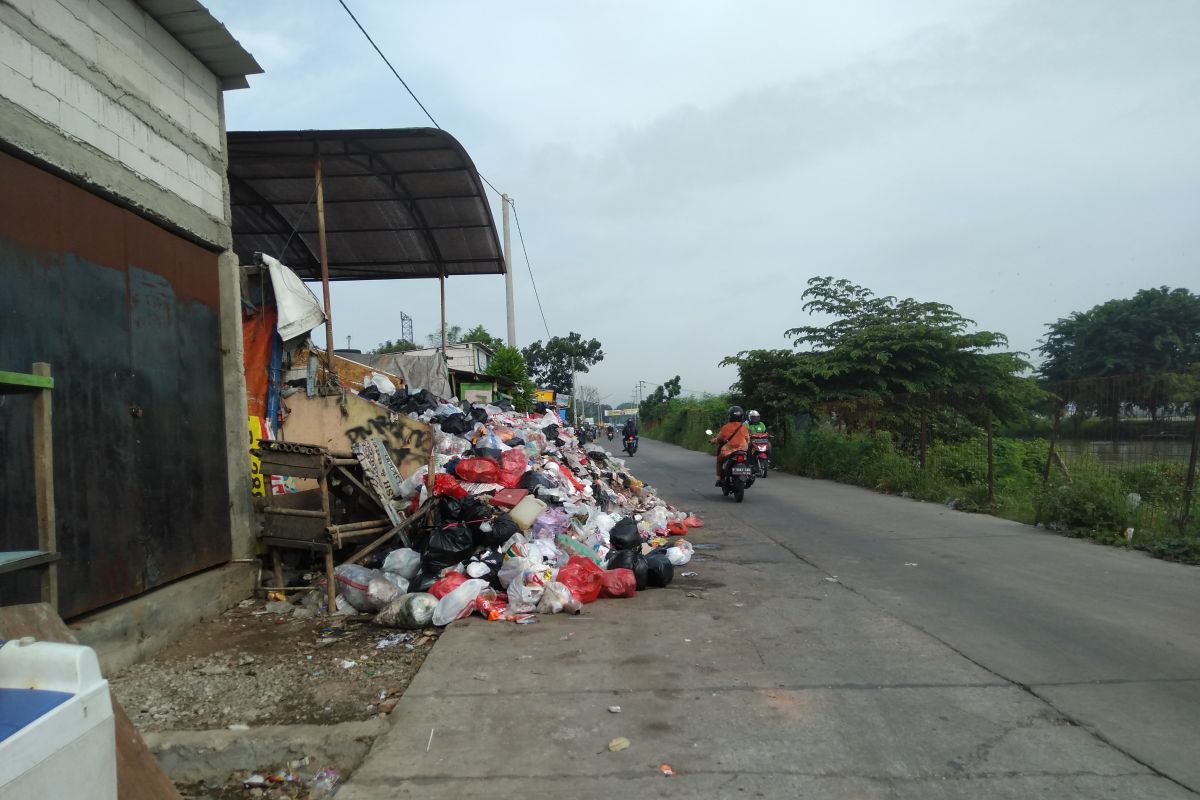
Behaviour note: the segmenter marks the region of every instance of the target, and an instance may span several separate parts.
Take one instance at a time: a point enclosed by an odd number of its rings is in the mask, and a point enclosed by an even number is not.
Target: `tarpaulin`
[[[391,353],[375,361],[373,366],[378,370],[401,376],[409,392],[414,393],[425,388],[438,397],[447,398],[453,396],[446,361],[442,354],[420,355],[409,353]]]
[[[278,324],[279,334],[285,342],[308,333],[325,322],[325,316],[320,302],[308,286],[289,268],[276,259],[266,254],[261,254],[262,262],[268,266],[279,314]]]

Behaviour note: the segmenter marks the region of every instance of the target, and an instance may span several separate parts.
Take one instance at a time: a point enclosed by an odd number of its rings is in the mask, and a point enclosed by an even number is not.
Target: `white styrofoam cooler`
[[[116,800],[117,793],[114,719],[107,680],[103,680],[94,650],[78,645],[34,641],[29,638],[0,645],[0,798],[51,800],[59,798],[87,798],[91,800]]]

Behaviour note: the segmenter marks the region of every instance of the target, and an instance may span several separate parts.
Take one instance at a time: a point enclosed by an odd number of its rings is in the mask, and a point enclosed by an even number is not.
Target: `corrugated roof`
[[[198,0],[135,0],[147,13],[216,75],[221,80],[223,89],[248,88],[247,74],[260,74],[264,71],[254,58],[210,12]]]
[[[434,128],[366,130],[240,131],[228,132],[229,172],[234,249],[243,263],[252,263],[254,252],[273,254],[308,281],[321,278],[314,190],[314,154],[320,149],[330,280],[408,278],[505,273],[504,260],[484,188],[470,157],[452,135]]]

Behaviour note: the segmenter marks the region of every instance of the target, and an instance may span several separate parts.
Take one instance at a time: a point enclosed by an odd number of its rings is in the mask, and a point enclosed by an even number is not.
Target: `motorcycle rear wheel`
[[[745,492],[744,488],[740,487],[735,487],[733,491],[735,500],[738,504],[739,503],[743,502],[744,498]]]

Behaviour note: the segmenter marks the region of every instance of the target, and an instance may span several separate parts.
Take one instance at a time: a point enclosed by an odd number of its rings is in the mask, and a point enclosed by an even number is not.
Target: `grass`
[[[777,469],[802,476],[832,480],[925,501],[942,503],[966,512],[986,513],[1118,547],[1141,549],[1158,558],[1200,565],[1200,510],[1193,512],[1189,530],[1181,534],[1177,515],[1182,506],[1186,465],[1165,461],[1109,468],[1090,458],[1072,460],[1069,479],[1055,467],[1045,481],[1048,444],[1045,439],[994,438],[994,496],[989,500],[987,490],[987,449],[984,434],[958,443],[937,442],[927,448],[925,469],[912,454],[900,450],[889,432],[847,434],[816,424],[805,431],[774,441],[773,461]],[[705,429],[716,429],[723,421],[727,401],[717,398],[711,400],[673,403],[659,419],[644,422],[644,435],[703,452],[712,452]],[[1124,533],[1133,528],[1131,539]]]

